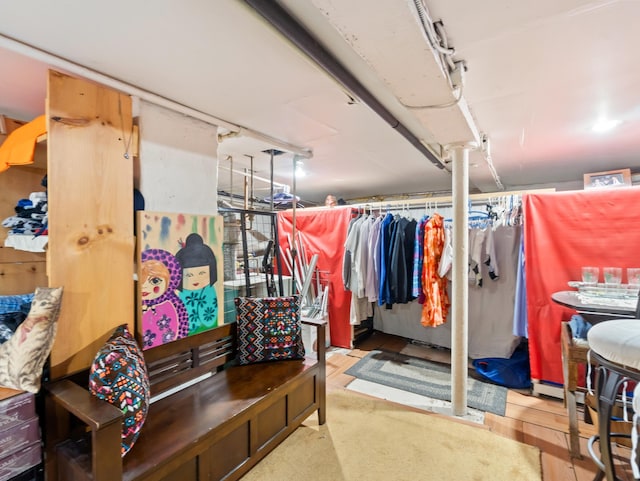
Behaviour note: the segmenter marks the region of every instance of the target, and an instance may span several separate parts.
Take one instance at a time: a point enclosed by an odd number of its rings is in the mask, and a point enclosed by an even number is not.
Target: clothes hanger
[[[468,214],[479,217],[485,218],[489,218],[489,212],[485,211],[477,210],[469,210]]]

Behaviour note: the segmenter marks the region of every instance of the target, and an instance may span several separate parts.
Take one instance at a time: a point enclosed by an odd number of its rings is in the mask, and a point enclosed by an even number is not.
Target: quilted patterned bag
[[[298,299],[296,295],[289,297],[274,297],[258,298],[240,297],[235,299],[237,318],[238,340],[238,362],[243,365],[259,362],[304,358],[305,354],[301,333]]]

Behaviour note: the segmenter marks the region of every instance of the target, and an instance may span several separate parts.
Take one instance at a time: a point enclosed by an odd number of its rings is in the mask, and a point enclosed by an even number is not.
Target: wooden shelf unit
[[[0,215],[3,219],[12,215],[17,201],[33,192],[45,190],[41,182],[46,173],[48,186],[49,240],[46,255],[20,251],[10,248],[0,247],[0,295],[31,292],[38,286],[62,286],[64,291],[56,338],[51,354],[51,375],[53,379],[88,368],[98,349],[118,325],[125,323],[133,330],[135,312],[133,275],[134,255],[133,200],[133,158],[124,158],[123,132],[132,132],[131,97],[89,81],[49,71],[46,106],[47,133],[38,138],[33,164],[11,167],[0,174]],[[7,132],[20,126],[20,122],[8,121],[4,118]],[[0,228],[0,246],[4,244],[8,229]],[[136,135],[130,142],[137,147]]]
[[[0,227],[0,295],[20,294],[34,291],[36,286],[45,286],[49,284],[46,276],[45,253],[36,253],[17,250],[3,246],[8,233],[8,229]],[[18,200],[29,196],[30,192],[43,191],[41,181],[46,173],[47,153],[46,136],[37,144],[33,164],[17,166],[13,166],[0,174],[0,222],[15,214],[15,207]],[[8,134],[23,123],[5,117],[4,121]],[[4,141],[7,135],[0,135],[0,144]]]

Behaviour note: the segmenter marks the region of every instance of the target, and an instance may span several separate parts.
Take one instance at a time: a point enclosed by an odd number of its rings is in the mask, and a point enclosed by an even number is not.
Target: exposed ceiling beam
[[[293,44],[309,57],[357,98],[370,108],[407,140],[434,165],[441,169],[446,168],[439,158],[415,135],[402,123],[352,74],[300,24],[285,10],[276,2],[269,0],[244,0],[251,7]]]

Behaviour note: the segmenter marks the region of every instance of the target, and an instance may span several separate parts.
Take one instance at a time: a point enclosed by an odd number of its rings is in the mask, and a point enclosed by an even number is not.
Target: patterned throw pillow
[[[241,297],[235,299],[237,318],[238,340],[238,362],[242,364],[289,359],[300,359],[306,356],[302,340],[297,297],[278,297],[256,298]]]
[[[35,291],[28,316],[17,328],[13,336],[7,341],[0,345],[0,385],[14,389],[37,393],[40,388],[43,367],[50,353],[56,333],[58,316],[62,297],[62,288],[47,288],[39,287]]]
[[[147,415],[150,396],[150,387],[146,365],[142,353],[135,339],[129,331],[127,325],[123,324],[117,328],[107,342],[98,352],[91,367],[89,378],[89,388],[91,393],[99,398],[108,402],[121,409],[124,415],[123,421],[121,454],[123,456],[131,449],[138,437]]]

